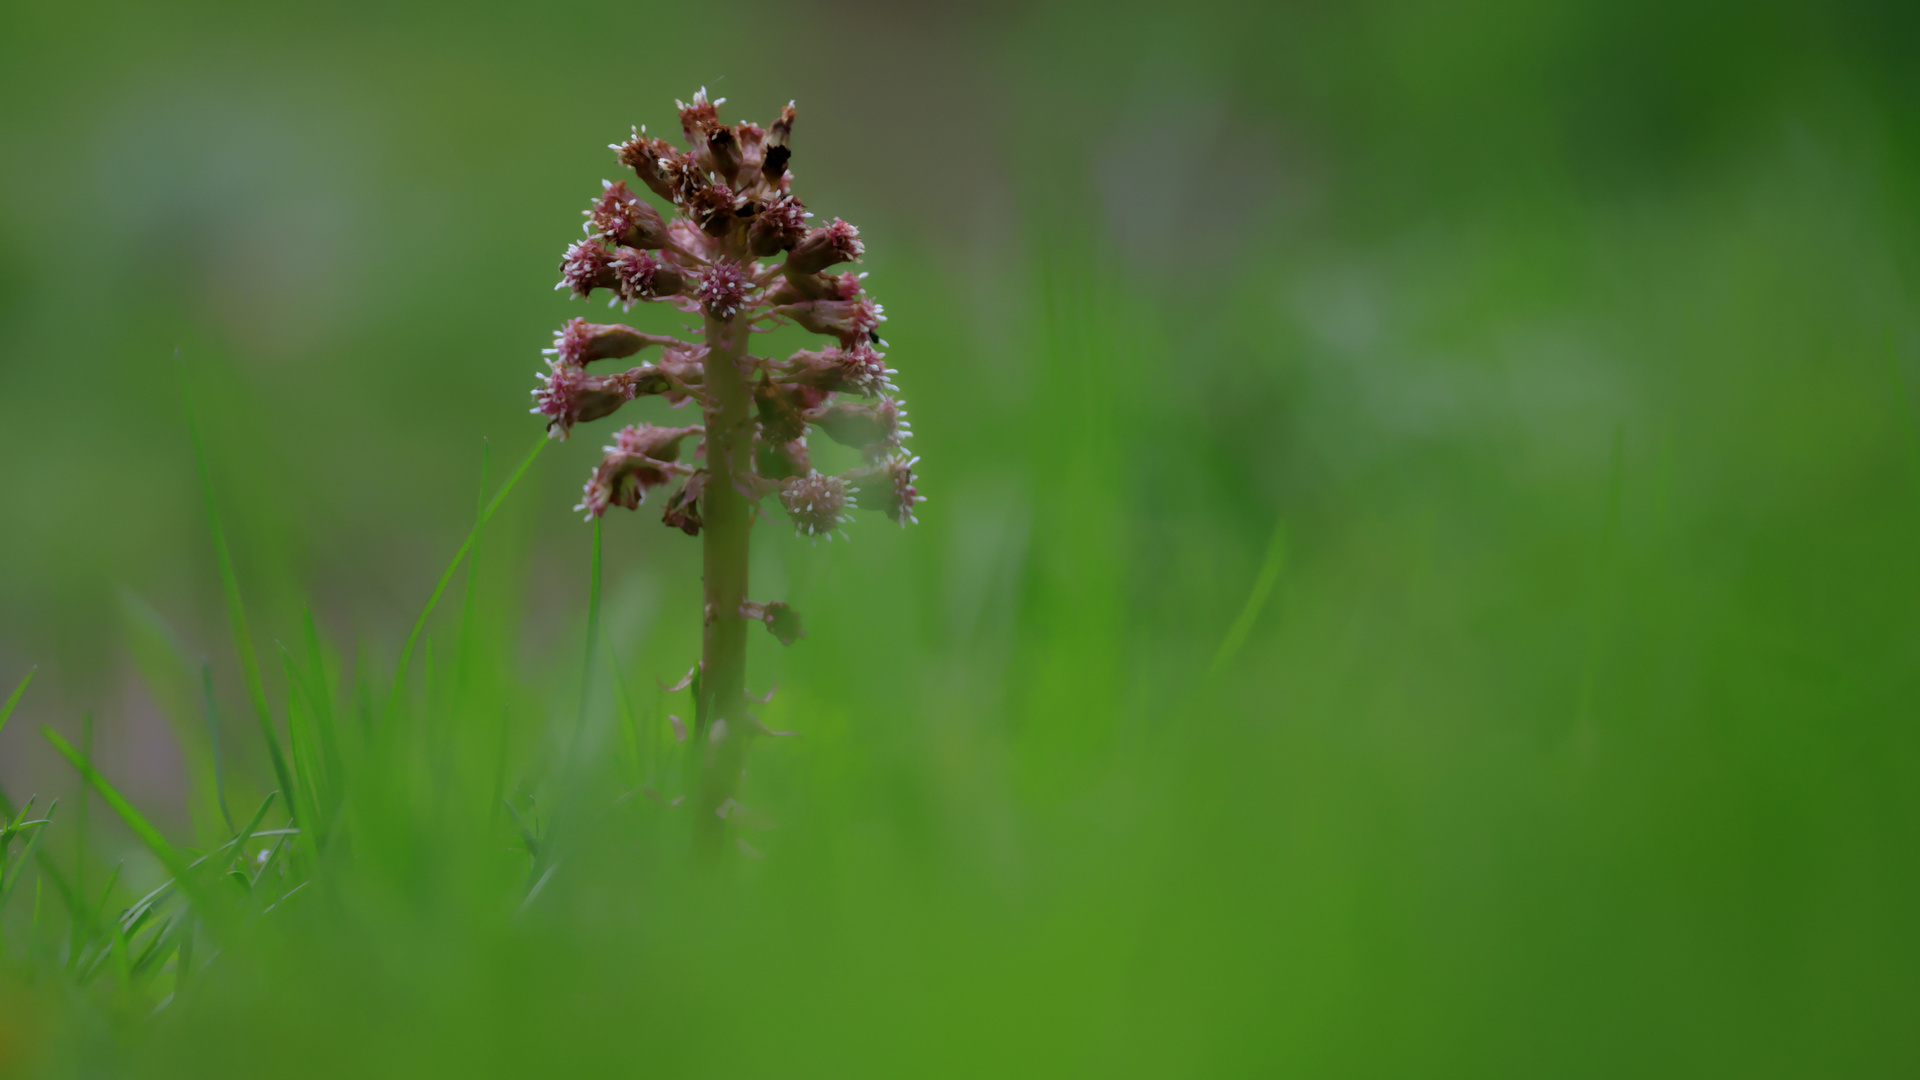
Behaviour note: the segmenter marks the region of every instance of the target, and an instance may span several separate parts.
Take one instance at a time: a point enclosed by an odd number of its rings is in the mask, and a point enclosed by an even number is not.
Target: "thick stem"
[[[736,790],[749,731],[745,710],[745,645],[747,622],[740,610],[747,597],[749,536],[752,506],[735,488],[735,478],[750,470],[751,417],[749,389],[740,365],[748,330],[745,323],[708,318],[706,322],[707,355],[704,364],[706,466],[710,475],[702,496],[705,613],[699,693],[693,749],[704,763],[695,810],[698,831],[717,844],[724,822],[715,812]]]

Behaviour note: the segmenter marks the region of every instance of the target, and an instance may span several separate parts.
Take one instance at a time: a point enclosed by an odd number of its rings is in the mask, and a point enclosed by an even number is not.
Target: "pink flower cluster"
[[[792,189],[792,103],[766,128],[750,122],[725,125],[704,89],[679,107],[684,148],[639,129],[610,148],[638,185],[606,180],[584,213],[587,236],[564,249],[557,288],[583,299],[603,291],[612,306],[658,301],[705,323],[705,338],[695,341],[573,319],[557,334],[531,410],[545,417],[552,436],[565,439],[574,425],[606,417],[639,397],[664,396],[673,406],[698,401],[709,420],[716,414],[704,362],[724,363],[715,344],[739,328],[753,333],[785,324],[828,338],[832,345],[776,358],[741,355],[738,373],[752,400],[750,476],[735,476],[732,489],[761,496],[773,494],[799,534],[817,537],[839,530],[855,507],[878,510],[903,525],[916,520],[915,458],[903,450],[910,431],[879,332],[884,310],[864,289],[864,274],[834,271],[862,259],[867,249],[858,229],[840,218],[819,227]],[[612,506],[637,507],[651,488],[682,480],[667,503],[664,521],[692,535],[701,532],[707,470],[679,461],[680,440],[701,432],[696,459],[711,441],[703,428],[642,425],[622,429],[589,480],[579,509],[593,519]],[[815,432],[857,451],[865,463],[836,476],[817,472],[808,440]],[[660,347],[659,360],[621,372],[595,375],[588,365]]]

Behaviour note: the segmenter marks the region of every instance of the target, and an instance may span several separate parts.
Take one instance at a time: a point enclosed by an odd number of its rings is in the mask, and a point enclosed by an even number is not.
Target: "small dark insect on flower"
[[[886,316],[864,288],[864,273],[827,271],[860,261],[867,250],[857,228],[840,218],[820,227],[792,191],[794,105],[789,103],[770,126],[725,123],[703,87],[690,102],[676,102],[685,150],[639,128],[609,148],[645,191],[607,179],[584,212],[587,237],[566,246],[556,287],[579,299],[606,292],[609,305],[661,302],[701,322],[699,340],[644,333],[622,325],[570,320],[557,334],[531,410],[546,419],[551,437],[565,439],[575,425],[607,417],[637,397],[662,396],[675,406],[697,401],[702,423],[674,428],[642,424],[621,429],[588,480],[578,509],[592,521],[616,506],[637,509],[650,489],[680,483],[667,498],[662,522],[703,542],[705,615],[692,746],[705,749],[699,800],[709,811],[730,805],[748,733],[765,729],[745,708],[744,626],[761,621],[785,645],[801,637],[799,614],[784,604],[747,599],[749,529],[775,505],[802,537],[843,536],[855,508],[876,511],[903,525],[916,520],[915,458],[902,449],[910,431],[878,330]],[[832,339],[830,346],[773,359],[748,352],[750,334],[783,323]],[[863,452],[868,463],[837,476],[816,471],[808,448],[809,429]],[[589,374],[590,363],[634,357],[657,345],[660,358],[620,372]],[[682,443],[697,435],[691,462],[681,461]],[[666,214],[644,199],[647,192],[668,204]],[[710,829],[726,815],[700,814]]]

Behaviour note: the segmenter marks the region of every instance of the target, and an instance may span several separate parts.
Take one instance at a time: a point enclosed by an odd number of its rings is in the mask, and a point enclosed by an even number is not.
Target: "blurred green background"
[[[847,546],[757,536],[754,593],[800,607],[811,636],[788,651],[756,637],[753,684],[782,688],[748,771],[761,860],[699,870],[678,854],[686,823],[615,776],[622,678],[660,761],[669,682],[697,655],[698,546],[642,513],[607,519],[603,663],[579,705],[591,531],[569,512],[609,424],[544,452],[489,526],[470,602],[461,576],[432,623],[439,686],[459,656],[486,674],[428,709],[427,755],[356,787],[352,852],[321,866],[311,899],[223,950],[191,997],[160,1011],[33,973],[23,900],[8,907],[0,1069],[27,1075],[428,1075],[1905,1076],[1920,1053],[1920,729],[1920,336],[1912,285],[1920,236],[1920,9],[1908,4],[1512,3],[597,4],[7,5],[0,54],[0,685],[39,671],[0,744],[6,790],[80,800],[39,725],[76,735],[90,712],[100,769],[183,844],[209,837],[198,664],[212,665],[232,781],[255,800],[271,786],[228,633],[180,392],[188,374],[275,709],[288,694],[276,654],[311,608],[342,686],[391,678],[400,643],[472,520],[485,440],[491,488],[537,437],[526,394],[552,330],[587,307],[552,291],[555,265],[630,124],[673,132],[672,100],[708,85],[731,122],[797,102],[795,188],[815,211],[860,225],[930,496],[915,530],[864,517]],[[574,814],[558,869],[533,903],[486,787],[497,757],[508,787]],[[124,859],[121,908],[165,876],[96,802],[84,853],[69,828],[45,843],[94,882]]]

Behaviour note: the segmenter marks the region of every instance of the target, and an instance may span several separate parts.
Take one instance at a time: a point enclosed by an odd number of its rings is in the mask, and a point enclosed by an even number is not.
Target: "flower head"
[[[864,293],[852,300],[815,300],[792,305],[785,309],[799,325],[811,332],[838,338],[844,347],[851,348],[861,342],[878,343],[877,326],[885,320],[884,309]]]
[[[665,224],[656,210],[631,192],[624,182],[603,182],[603,192],[584,214],[588,219],[587,227],[590,233],[617,244],[637,248],[661,248],[666,241]]]
[[[805,221],[808,216],[801,201],[789,195],[783,195],[776,198],[760,209],[749,228],[749,243],[754,256],[765,258],[792,248],[807,234]]]
[[[606,453],[585,486],[582,502],[574,508],[586,512],[588,520],[600,516],[613,504],[635,510],[644,501],[646,490],[667,484],[676,471],[684,471],[686,467],[673,465],[678,460],[680,440],[699,429],[695,427],[665,428],[649,425],[633,425],[616,433],[615,444],[604,448]]]
[[[882,510],[889,518],[904,527],[908,523],[918,523],[913,507],[926,499],[918,492],[914,482],[913,466],[921,459],[896,456],[877,465],[853,471],[847,474],[853,489],[864,502],[864,508]]]
[[[634,355],[648,345],[660,341],[659,337],[644,334],[621,324],[594,324],[581,317],[567,322],[554,336],[554,347],[543,351],[564,363],[583,366],[597,360],[622,358]]]
[[[574,424],[599,419],[611,414],[635,396],[635,381],[627,375],[593,376],[574,364],[558,359],[548,361],[549,371],[541,376],[542,383],[531,392],[536,402],[530,412],[547,416],[549,437],[565,440]]]
[[[853,520],[849,511],[856,503],[846,481],[840,477],[815,472],[808,475],[786,479],[780,486],[780,499],[798,533],[810,536],[830,535],[832,530]]]
[[[723,320],[730,319],[739,312],[744,305],[751,282],[747,271],[741,264],[730,261],[719,261],[700,272],[697,294],[703,308],[710,317]]]
[[[664,139],[646,136],[644,127],[636,127],[630,140],[609,145],[620,164],[633,170],[638,178],[662,198],[672,200],[674,188],[671,179],[678,171],[676,164],[683,154]]]
[[[813,274],[833,265],[857,260],[864,254],[864,246],[858,237],[858,228],[837,217],[831,225],[809,230],[793,248],[786,265],[789,273]]]
[[[718,126],[717,106],[725,103],[725,97],[709,101],[706,88],[702,86],[694,95],[691,103],[684,103],[677,100],[675,104],[679,111],[683,134],[689,143],[697,146],[703,144],[707,133],[713,128]]]
[[[610,288],[613,284],[612,268],[613,256],[598,240],[589,238],[569,245],[560,264],[561,280],[554,288],[567,288],[575,299],[588,297],[593,288]]]
[[[895,451],[912,432],[905,420],[906,412],[894,398],[884,397],[875,403],[835,402],[809,413],[809,420],[836,442],[864,450],[870,460],[877,460]]]
[[[706,233],[715,237],[725,237],[733,227],[738,216],[736,212],[743,204],[734,191],[723,181],[693,187],[685,193],[681,205],[689,217]]]
[[[753,446],[753,462],[755,470],[759,475],[769,480],[778,481],[797,476],[804,476],[812,471],[809,451],[804,437],[784,442],[774,442],[762,436],[757,438]]]
[[[679,272],[670,264],[641,249],[624,247],[613,257],[611,268],[612,283],[619,301],[629,306],[636,301],[676,295],[684,291],[685,283]]]
[[[836,347],[820,351],[802,351],[794,353],[788,360],[793,372],[787,377],[790,383],[809,386],[830,392],[847,391],[873,397],[898,392],[890,377],[898,372],[885,366],[884,355],[863,342],[848,349]]]

